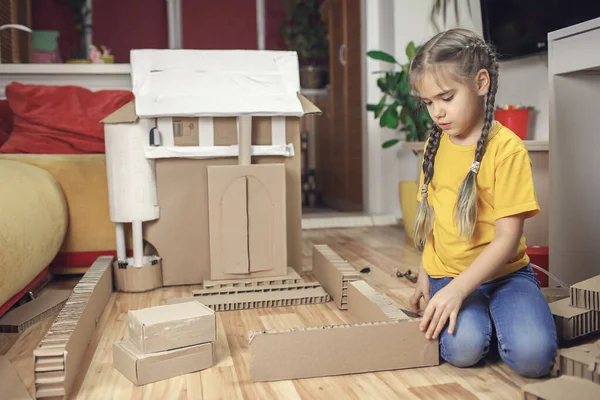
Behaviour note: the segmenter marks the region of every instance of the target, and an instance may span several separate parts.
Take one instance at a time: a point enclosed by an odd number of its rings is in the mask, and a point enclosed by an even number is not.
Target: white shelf
[[[0,74],[21,75],[48,75],[46,74],[60,75],[69,74],[67,75],[95,74],[111,74],[130,75],[131,71],[130,64],[0,64]]]

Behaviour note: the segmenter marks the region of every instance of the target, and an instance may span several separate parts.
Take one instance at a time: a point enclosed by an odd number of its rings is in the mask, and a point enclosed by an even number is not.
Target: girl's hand
[[[457,316],[462,304],[464,297],[461,291],[454,285],[450,283],[435,294],[429,303],[425,310],[422,321],[419,328],[423,332],[427,331],[426,334],[427,339],[437,339],[441,331],[449,320],[449,324],[448,333],[453,334],[455,328]]]
[[[419,270],[418,277],[414,292],[410,299],[410,305],[411,311],[417,313],[420,309],[420,299],[423,298],[426,306],[430,299],[430,288],[429,277],[421,265]]]

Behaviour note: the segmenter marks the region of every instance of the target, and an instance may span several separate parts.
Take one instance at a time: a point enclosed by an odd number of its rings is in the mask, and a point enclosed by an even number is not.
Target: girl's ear
[[[487,95],[490,87],[490,77],[489,73],[487,69],[481,69],[476,75],[475,79],[475,83],[478,95],[483,96]]]

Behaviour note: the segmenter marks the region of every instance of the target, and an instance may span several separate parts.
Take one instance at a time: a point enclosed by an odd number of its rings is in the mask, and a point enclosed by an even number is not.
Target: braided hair
[[[460,236],[470,240],[474,234],[477,217],[477,191],[476,178],[494,120],[495,98],[498,86],[498,73],[499,67],[494,50],[479,36],[469,30],[457,28],[439,33],[421,47],[411,63],[410,70],[410,77],[411,89],[416,93],[416,87],[424,72],[431,70],[435,72],[438,68],[454,67],[450,72],[458,79],[466,82],[471,85],[478,72],[483,69],[488,71],[490,78],[490,86],[486,97],[484,122],[481,136],[477,143],[475,154],[475,158],[460,187],[455,209],[455,218]],[[419,205],[414,227],[414,240],[417,247],[422,249],[432,229],[433,220],[432,211],[427,199],[427,192],[434,173],[434,161],[440,142],[442,131],[438,126],[434,125],[429,135],[424,154],[422,167],[423,175],[423,184],[421,188],[421,200]]]

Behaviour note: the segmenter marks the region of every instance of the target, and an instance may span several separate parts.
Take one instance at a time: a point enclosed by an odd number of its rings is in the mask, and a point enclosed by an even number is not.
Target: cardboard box
[[[162,285],[200,284],[207,279],[244,279],[256,277],[285,275],[288,266],[302,274],[300,118],[307,114],[317,114],[322,112],[300,93],[298,55],[291,51],[197,50],[131,50],[132,79],[135,101],[124,106],[104,119],[111,220],[117,223],[143,224],[142,232],[134,242],[134,249],[141,249],[142,236],[162,256]],[[250,226],[245,233],[242,225],[230,229],[235,221],[225,223],[228,239],[236,239],[238,250],[249,256],[226,259],[235,265],[213,271],[211,252],[220,249],[221,237],[215,238],[215,221],[210,221],[210,198],[224,197],[209,181],[208,166],[216,173],[216,167],[236,165],[252,171],[257,164],[280,164],[276,183],[262,176],[245,183],[250,195],[247,203]],[[251,134],[248,140],[250,159],[247,165],[240,161],[242,149],[240,118],[251,116]],[[244,202],[233,196],[226,197],[228,208],[243,214]],[[271,224],[251,224],[257,219],[275,221]],[[243,179],[233,188],[243,192]],[[264,200],[271,197],[278,199],[276,203]],[[273,243],[262,239],[270,234]],[[248,240],[248,250],[244,246],[245,234]]]
[[[580,378],[569,376],[561,376],[561,377],[540,382],[531,383],[523,387],[523,398],[526,400],[562,400],[566,399],[589,400],[596,400],[600,398],[600,386],[589,381]]]
[[[142,354],[130,340],[122,340],[113,344],[113,363],[114,367],[133,383],[139,386],[189,373],[196,372],[214,366],[214,347],[213,343],[205,343],[193,346],[167,351],[150,354]]]
[[[206,306],[196,301],[158,306],[128,312],[128,323],[129,339],[134,343],[141,353],[146,354],[158,352],[216,341],[216,319],[215,312]]]

